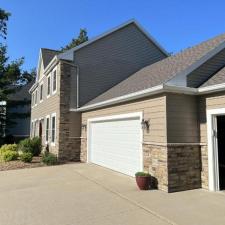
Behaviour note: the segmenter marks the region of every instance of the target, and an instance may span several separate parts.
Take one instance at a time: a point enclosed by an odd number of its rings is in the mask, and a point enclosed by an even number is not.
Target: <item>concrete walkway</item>
[[[170,224],[185,225],[220,225],[225,224],[225,195],[220,193],[212,193],[202,190],[189,191],[169,194],[159,191],[138,191],[135,184],[134,179],[98,166],[87,164],[68,164],[60,166],[0,172],[0,225],[102,225],[166,225]]]

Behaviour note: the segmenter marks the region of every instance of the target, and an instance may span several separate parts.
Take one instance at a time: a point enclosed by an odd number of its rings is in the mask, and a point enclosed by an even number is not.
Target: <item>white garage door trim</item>
[[[87,120],[87,162],[91,162],[90,160],[91,142],[91,124],[95,122],[106,121],[121,119],[126,119],[139,118],[139,120],[140,124],[141,124],[143,117],[143,112],[136,112],[134,113],[122,114],[109,116],[99,117],[92,118]],[[140,129],[140,171],[143,171],[143,152],[142,148],[143,138],[143,131],[144,130]]]

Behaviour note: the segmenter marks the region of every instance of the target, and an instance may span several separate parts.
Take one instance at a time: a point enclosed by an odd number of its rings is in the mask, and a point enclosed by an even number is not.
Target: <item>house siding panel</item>
[[[197,99],[195,96],[191,96],[178,94],[167,94],[167,132],[168,136],[167,137],[168,143],[199,143],[199,133],[198,112],[198,104]]]
[[[165,54],[160,51],[159,48],[154,45],[133,23],[127,26],[79,50],[74,53],[75,62],[79,67],[79,96],[80,106],[86,103],[115,85],[145,66],[156,62],[166,57]],[[75,102],[70,107],[76,107]]]

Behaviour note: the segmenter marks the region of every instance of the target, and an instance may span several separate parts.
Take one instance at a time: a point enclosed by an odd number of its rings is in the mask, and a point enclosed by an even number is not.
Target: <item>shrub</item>
[[[7,162],[10,161],[17,160],[18,156],[18,152],[14,151],[6,150],[8,151],[6,151],[2,153],[2,157],[3,161]]]
[[[31,162],[33,157],[32,153],[28,152],[23,152],[20,156],[20,160],[24,162],[30,163]]]
[[[134,175],[137,176],[142,176],[143,177],[150,176],[150,174],[146,172],[138,172]]]
[[[47,165],[56,165],[58,161],[57,156],[55,154],[46,152],[46,154],[45,152],[42,156],[42,162]]]
[[[1,146],[0,150],[0,154],[5,152],[8,151],[17,151],[18,146],[15,144],[6,144],[2,146]]]
[[[23,152],[28,152],[32,153],[33,156],[38,156],[41,152],[41,139],[39,137],[35,137],[31,139],[29,138],[25,139],[21,141],[20,140],[19,146],[19,150]]]

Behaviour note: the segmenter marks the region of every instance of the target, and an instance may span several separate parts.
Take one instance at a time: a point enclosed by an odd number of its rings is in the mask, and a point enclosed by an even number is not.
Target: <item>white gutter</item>
[[[220,91],[225,91],[225,83],[223,83],[221,84],[213,85],[205,87],[198,88],[198,93],[201,94],[205,94],[214,93]]]
[[[103,101],[98,103],[96,103],[79,108],[71,108],[70,111],[82,112],[83,111],[95,109],[102,107],[120,103],[137,99],[165,92],[192,95],[199,95],[217,92],[220,91],[225,91],[225,83],[217,85],[215,85],[207,87],[199,88],[181,87],[177,86],[165,85],[167,84],[160,85],[140,91],[122,96],[110,99],[110,100]]]
[[[149,95],[149,93],[153,94],[157,94],[162,92],[163,88],[163,85],[159,85],[152,88],[147,89],[133,93],[118,97],[108,100],[93,104],[76,109],[70,109],[70,111],[83,111],[91,109],[93,109],[106,106],[113,104],[115,104],[127,101],[132,100],[139,98],[144,97]]]

